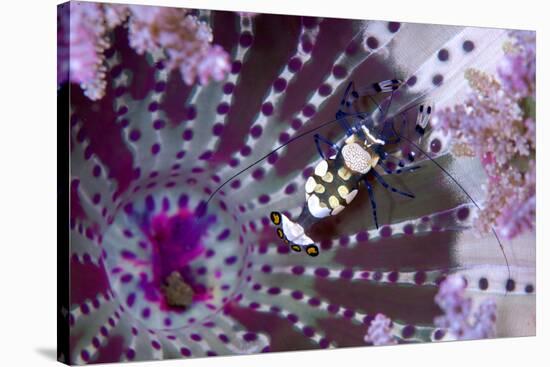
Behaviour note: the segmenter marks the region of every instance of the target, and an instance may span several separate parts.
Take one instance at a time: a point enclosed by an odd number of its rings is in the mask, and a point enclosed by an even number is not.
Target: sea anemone
[[[476,207],[440,167],[444,167],[474,199],[480,199],[479,185],[486,177],[482,164],[476,158],[452,156],[445,139],[430,130],[418,144],[431,160],[411,144],[402,144],[403,157],[414,154],[422,169],[387,179],[417,194],[415,199],[396,197],[375,185],[381,229],[374,227],[368,197],[363,190],[345,212],[321,222],[311,230],[322,251],[316,258],[290,252],[277,236],[268,216],[273,209],[295,216],[303,206],[305,181],[319,157],[310,133],[269,155],[274,149],[314,127],[333,119],[348,81],[360,86],[396,77],[407,81],[393,97],[388,113],[395,116],[424,99],[452,102],[462,94],[464,65],[482,67],[491,64],[507,33],[501,30],[308,17],[187,10],[212,30],[212,52],[217,59],[221,48],[228,51],[232,62],[230,72],[221,80],[216,61],[198,65],[195,76],[210,79],[208,83],[185,80],[185,66],[174,67],[175,53],[149,51],[150,42],[165,47],[161,26],[157,38],[137,40],[138,24],[127,26],[122,22],[104,34],[110,41],[102,53],[104,73],[102,97],[89,99],[89,89],[69,88],[68,82],[90,85],[87,74],[59,85],[58,97],[70,101],[70,254],[70,362],[75,364],[240,354],[367,345],[363,337],[379,312],[392,320],[391,328],[384,327],[388,339],[398,343],[440,341],[446,333],[433,319],[443,314],[435,300],[439,285],[449,274],[461,274],[473,299],[492,297],[497,308],[496,336],[529,335],[534,334],[534,240],[505,243],[502,249],[492,234],[477,236],[472,226]],[[334,140],[344,135],[336,123],[318,131]],[[156,15],[157,8],[137,7],[144,17]],[[84,60],[98,70],[97,53]],[[78,29],[70,36],[82,39],[91,35]]]

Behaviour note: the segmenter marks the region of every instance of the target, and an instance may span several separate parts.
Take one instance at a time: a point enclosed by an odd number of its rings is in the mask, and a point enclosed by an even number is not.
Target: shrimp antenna
[[[398,137],[402,138],[410,143],[432,162],[454,182],[472,202],[480,211],[481,209],[477,202],[473,198],[455,178],[440,164],[436,160],[431,157],[418,145],[410,139],[397,133],[393,124],[392,123],[392,128],[394,132]],[[508,275],[508,279],[511,279],[511,275],[509,262],[503,246],[493,226],[491,229],[498,243],[504,258],[507,268]],[[506,294],[509,292],[506,288]]]
[[[368,113],[364,112],[348,114],[346,116],[329,121],[322,124],[316,127],[306,131],[290,139],[286,142],[282,144],[263,156],[239,171],[233,175],[225,181],[213,192],[210,195],[206,202],[206,206],[210,202],[216,193],[220,190],[227,184],[238,176],[254,166],[271,155],[294,141],[299,139],[326,126],[347,118],[352,117],[357,117],[364,118],[368,117]]]

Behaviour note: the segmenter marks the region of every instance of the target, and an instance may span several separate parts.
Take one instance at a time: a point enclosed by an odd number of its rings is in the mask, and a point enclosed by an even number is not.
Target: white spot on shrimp
[[[306,182],[305,187],[306,193],[310,194],[311,193],[314,191],[316,184],[316,182],[314,178],[310,176]]]
[[[315,172],[314,170],[315,175],[322,177],[327,173],[328,169],[328,165],[327,161],[323,160],[315,167]]]
[[[345,206],[340,205],[335,208],[334,209],[331,213],[331,215],[336,215],[340,213],[345,207]]]
[[[313,216],[317,218],[322,218],[326,217],[330,215],[330,209],[327,207],[321,207],[320,199],[317,195],[313,194],[308,200],[308,209]]]
[[[282,213],[282,228],[285,235],[288,240],[293,243],[300,245],[305,245],[313,243],[313,240],[305,234],[304,229],[302,226],[292,221]]]
[[[355,189],[349,193],[345,198],[347,204],[348,204],[354,199],[358,192],[358,191],[359,190]]]

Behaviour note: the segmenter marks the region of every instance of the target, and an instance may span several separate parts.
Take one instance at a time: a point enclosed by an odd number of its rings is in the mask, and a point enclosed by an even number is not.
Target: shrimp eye
[[[301,246],[297,245],[293,245],[292,244],[291,249],[296,252],[301,252],[302,248],[301,250]]]

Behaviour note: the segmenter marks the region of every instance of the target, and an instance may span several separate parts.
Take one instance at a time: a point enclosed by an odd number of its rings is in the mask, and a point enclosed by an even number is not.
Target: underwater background
[[[70,98],[71,212],[70,298],[71,362],[77,364],[358,346],[377,344],[364,338],[379,313],[392,320],[383,334],[391,344],[461,339],[434,320],[448,313],[436,297],[447,275],[460,275],[472,309],[490,299],[495,305],[492,337],[534,335],[535,325],[535,265],[534,221],[522,217],[517,230],[499,231],[502,249],[492,232],[481,233],[476,225],[480,216],[477,207],[438,166],[418,153],[422,170],[388,178],[388,182],[415,193],[415,200],[396,197],[375,184],[380,230],[374,228],[368,195],[363,191],[345,211],[316,225],[312,234],[322,251],[316,258],[293,253],[278,239],[268,217],[271,210],[284,211],[295,217],[303,206],[305,181],[319,159],[311,134],[299,138],[231,180],[206,206],[206,200],[227,179],[298,135],[333,119],[348,81],[359,87],[394,77],[407,81],[388,105],[393,115],[425,100],[433,101],[437,112],[468,100],[471,85],[464,75],[471,68],[495,75],[512,36],[508,30],[213,11],[182,11],[166,8],[162,17],[193,17],[212,28],[211,48],[191,48],[191,52],[213,53],[216,57],[189,65],[173,64],[181,54],[163,51],[147,52],[148,42],[160,33],[149,16],[160,8],[134,7],[108,29],[101,29],[103,57],[93,62],[105,68],[93,73],[74,73],[85,69],[65,66],[58,69],[58,98]],[[418,144],[456,179],[477,203],[486,203],[487,163],[454,141],[463,138],[434,127]],[[60,9],[60,45],[92,36],[87,32],[72,32],[67,41],[66,6]],[[91,12],[103,12],[106,25],[113,14],[96,4],[73,12],[82,26]],[[70,49],[71,61],[98,57],[84,47]],[[336,141],[344,132],[334,123],[317,131]],[[169,297],[170,290],[178,287],[183,300]],[[525,171],[520,183],[534,182]],[[526,134],[530,131],[527,123],[519,129]],[[404,144],[404,156],[413,148]],[[442,113],[439,120],[452,119]]]

